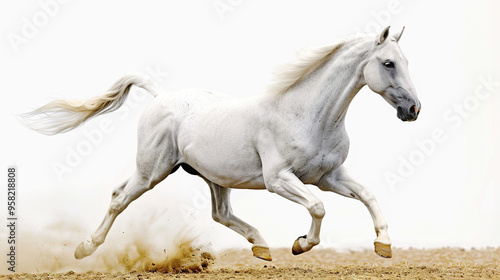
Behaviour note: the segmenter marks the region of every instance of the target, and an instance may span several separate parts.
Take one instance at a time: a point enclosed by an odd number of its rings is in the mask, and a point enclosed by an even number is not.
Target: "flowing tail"
[[[87,100],[67,100],[63,99],[55,100],[39,108],[27,113],[21,115],[21,122],[30,128],[40,133],[48,135],[53,135],[66,132],[76,128],[88,120],[99,115],[115,111],[123,105],[129,93],[131,86],[134,85],[143,88],[156,97],[160,90],[159,85],[152,79],[147,76],[136,74],[129,74],[120,79],[107,91],[101,95],[93,97]]]

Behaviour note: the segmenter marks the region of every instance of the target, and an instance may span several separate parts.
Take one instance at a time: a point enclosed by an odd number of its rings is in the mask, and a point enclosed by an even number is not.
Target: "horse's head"
[[[374,51],[368,59],[363,71],[364,79],[369,88],[373,91],[380,94],[390,105],[397,109],[397,116],[403,121],[412,121],[416,120],[421,109],[421,105],[416,93],[414,86],[410,78],[408,68],[408,62],[401,50],[398,43],[404,29],[400,32],[389,37],[389,27],[386,27],[379,36],[376,37]]]

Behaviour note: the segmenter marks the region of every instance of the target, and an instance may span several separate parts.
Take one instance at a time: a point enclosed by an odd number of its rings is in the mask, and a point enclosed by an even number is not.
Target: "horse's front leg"
[[[360,200],[368,209],[372,217],[377,237],[374,243],[376,253],[382,257],[388,258],[392,258],[391,242],[388,233],[388,226],[382,214],[374,195],[363,186],[350,178],[342,167],[323,177],[319,184],[319,188],[325,191],[331,191],[347,197]]]
[[[322,202],[315,196],[308,189],[293,173],[288,170],[282,170],[271,175],[265,176],[266,188],[271,192],[277,193],[281,196],[304,206],[309,212],[312,218],[312,223],[308,234],[300,237],[296,239],[292,247],[292,253],[296,255],[310,250],[320,242],[320,229],[322,220],[325,214],[325,210]]]

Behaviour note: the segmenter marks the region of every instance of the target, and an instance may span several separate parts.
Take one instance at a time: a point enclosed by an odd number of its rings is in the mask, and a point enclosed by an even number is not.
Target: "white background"
[[[136,89],[126,106],[116,112],[93,120],[77,130],[57,136],[45,136],[29,130],[16,121],[15,114],[26,112],[54,98],[87,98],[102,93],[121,75],[131,72],[155,73],[167,91],[191,87],[199,87],[243,97],[264,93],[274,67],[293,58],[296,51],[304,47],[332,42],[356,32],[378,32],[390,24],[394,33],[407,26],[399,44],[409,61],[410,72],[422,104],[422,111],[417,122],[404,123],[397,119],[395,110],[365,87],[353,101],[347,116],[347,129],[351,139],[350,154],[345,164],[353,176],[374,192],[389,224],[389,231],[395,248],[456,246],[468,248],[500,245],[500,155],[499,144],[500,70],[500,24],[494,17],[500,6],[492,1],[344,1],[207,1],[68,1],[64,3],[42,0],[2,3],[0,9],[0,83],[1,165],[5,180],[7,165],[15,163],[19,170],[19,258],[29,270],[28,255],[40,254],[49,259],[71,259],[75,247],[97,228],[108,206],[112,189],[130,176],[134,169],[137,123],[141,112],[152,97]],[[190,231],[215,251],[235,247],[251,248],[244,238],[211,220],[208,188],[201,179],[178,172],[133,203],[117,220],[100,252],[123,246],[135,235],[148,239],[161,237],[163,243],[169,243],[181,232]],[[304,208],[266,191],[234,190],[232,197],[233,210],[239,217],[258,228],[271,247],[290,247],[295,239],[309,230],[310,216]],[[338,249],[370,249],[375,235],[369,213],[360,202],[329,193],[313,190],[323,200],[327,213],[323,222],[321,246]],[[78,148],[87,145],[87,152],[66,173],[58,175],[53,166],[64,163]],[[90,146],[86,135],[96,131],[104,120],[113,127]],[[0,220],[6,221],[6,191],[0,191]],[[424,146],[417,143],[429,143],[435,129],[441,131],[445,140]],[[0,227],[1,247],[6,251],[6,227]],[[386,178],[390,174],[400,176],[400,182],[391,185]],[[480,100],[473,94],[489,94]],[[459,107],[465,107],[463,115],[455,111]],[[147,228],[168,229],[148,231]]]

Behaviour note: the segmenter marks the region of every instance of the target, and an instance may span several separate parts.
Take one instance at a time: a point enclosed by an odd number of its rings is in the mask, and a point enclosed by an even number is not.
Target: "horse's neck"
[[[327,132],[339,127],[343,126],[346,113],[351,101],[357,93],[364,85],[362,78],[363,61],[366,59],[367,51],[362,51],[362,47],[359,44],[352,47],[356,49],[347,49],[340,53],[334,53],[320,66],[312,72],[281,96],[281,102],[280,106],[288,116],[296,116],[302,120],[318,127],[319,130]]]

